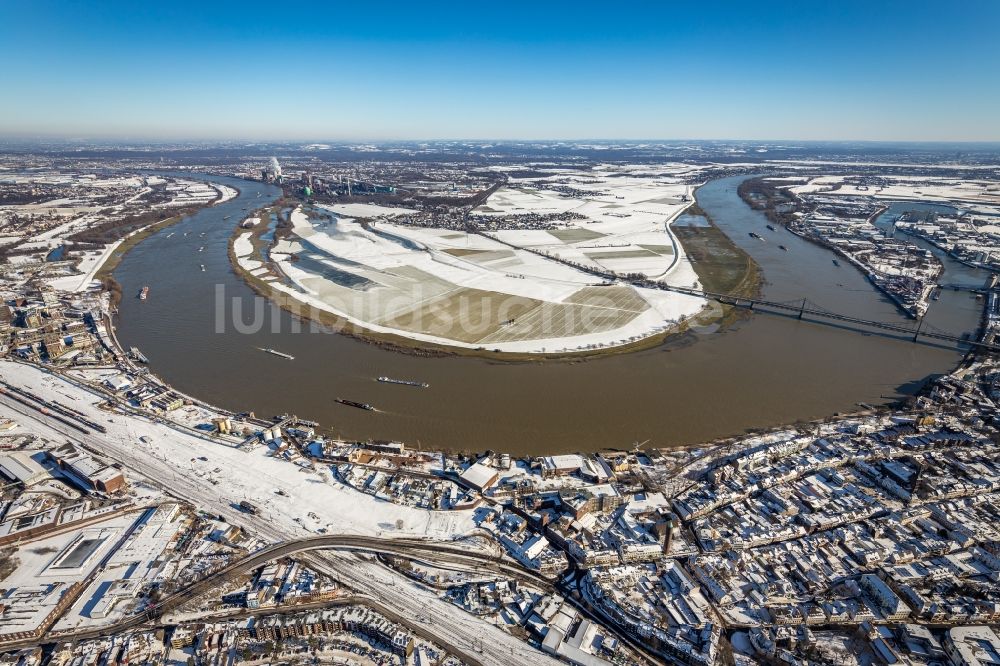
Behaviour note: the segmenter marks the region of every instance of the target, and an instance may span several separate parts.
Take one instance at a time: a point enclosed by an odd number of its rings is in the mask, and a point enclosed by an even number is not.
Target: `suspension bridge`
[[[823,319],[835,321],[897,333],[909,337],[915,342],[920,338],[939,340],[994,352],[1000,351],[1000,345],[974,339],[970,336],[958,336],[938,328],[919,319],[911,326],[866,319],[827,310],[808,300],[780,302],[754,298],[739,297],[725,294],[650,282],[642,285],[697,297],[710,299],[724,304],[756,311],[773,311],[778,313],[794,315],[797,319]]]
[[[903,335],[916,342],[921,338],[937,340],[991,352],[1000,352],[1000,346],[984,340],[976,340],[972,335],[958,336],[924,322],[923,318],[917,319],[913,326],[877,321],[830,311],[806,299],[785,302],[771,301],[757,298],[739,297],[732,295],[670,285],[651,279],[636,279],[546,253],[536,248],[521,247],[468,225],[467,230],[518,250],[524,250],[601,278],[608,282],[625,281],[634,286],[675,292],[751,310],[796,316],[800,320],[808,316],[811,321],[824,320],[852,325],[859,332],[864,332],[859,327],[866,327]],[[956,289],[985,294],[991,290],[989,284],[981,289],[959,284],[945,284],[938,287]]]

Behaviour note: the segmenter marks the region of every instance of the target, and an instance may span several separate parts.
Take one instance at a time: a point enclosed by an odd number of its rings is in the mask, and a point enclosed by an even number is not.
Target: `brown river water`
[[[260,416],[288,413],[315,420],[341,437],[356,439],[394,439],[427,448],[507,451],[518,455],[628,448],[637,440],[664,447],[695,444],[751,429],[820,418],[856,409],[858,401],[879,405],[915,392],[928,377],[951,370],[961,358],[962,351],[761,312],[725,332],[690,334],[688,344],[669,343],[653,349],[580,362],[500,363],[469,357],[426,358],[390,351],[336,333],[294,332],[290,314],[266,308],[263,330],[244,334],[229,323],[218,329],[217,291],[242,302],[245,314],[252,312],[255,295],[230,268],[226,245],[239,218],[279,194],[272,185],[214,177],[208,178],[240,188],[240,198],[199,212],[143,241],[128,254],[114,273],[125,294],[116,323],[121,343],[142,349],[155,373],[180,390],[232,411],[253,410]],[[768,231],[764,216],[745,205],[736,193],[741,176],[711,182],[698,191],[697,202],[733,240],[751,254],[764,271],[764,298],[777,301],[809,300],[830,310],[885,322],[912,323],[853,267],[833,264],[834,254],[782,230]],[[926,321],[940,329],[959,335],[976,330],[982,306],[968,292],[947,290],[932,305]],[[947,260],[943,282],[982,286],[987,274]],[[378,383],[378,375],[425,381],[429,389]],[[372,403],[380,411],[370,412],[335,403],[337,397]],[[292,361],[260,351],[270,347],[295,356]],[[148,300],[132,298],[145,284],[151,286]],[[767,242],[749,237],[750,230],[763,235]]]

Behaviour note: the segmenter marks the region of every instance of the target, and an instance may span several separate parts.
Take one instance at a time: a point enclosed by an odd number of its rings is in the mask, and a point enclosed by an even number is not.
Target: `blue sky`
[[[614,2],[318,3],[310,9],[305,3],[63,2],[0,0],[0,135],[46,135],[70,137],[305,139],[359,140],[461,138],[504,139],[583,139],[1000,140],[1000,4],[997,0],[825,2]]]

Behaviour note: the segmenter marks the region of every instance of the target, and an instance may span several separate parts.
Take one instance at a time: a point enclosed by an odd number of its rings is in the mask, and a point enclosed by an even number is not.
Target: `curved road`
[[[403,576],[379,564],[360,559],[348,553],[336,554],[319,550],[308,554],[304,559],[316,570],[377,599],[405,626],[467,661],[484,666],[509,666],[513,664],[557,664],[562,663],[521,640],[471,615]],[[219,497],[220,488],[180,475],[170,461],[159,458],[142,448],[131,445],[130,438],[114,431],[122,420],[119,416],[106,435],[78,432],[0,394],[0,403],[20,415],[19,420],[29,425],[28,429],[55,441],[70,441],[101,456],[113,458],[131,473],[159,486],[166,494],[222,515],[232,524],[279,545],[272,548],[280,549],[284,543],[306,542],[314,551],[317,542],[303,539],[300,527],[279,517],[271,522],[249,516],[234,508],[241,497]],[[184,442],[185,436],[161,425],[153,424],[162,437]],[[192,456],[205,442],[191,438]],[[149,620],[143,615],[129,620],[138,626]],[[421,623],[418,618],[433,617],[433,623]],[[46,641],[37,639],[28,642],[34,644]]]
[[[351,535],[324,535],[270,545],[236,561],[183,589],[172,594],[155,605],[137,614],[97,628],[55,633],[45,637],[6,644],[3,649],[20,648],[53,641],[84,640],[113,635],[150,622],[239,576],[251,571],[271,561],[299,553],[315,550],[341,550],[369,552],[378,554],[389,553],[404,556],[419,556],[424,559],[475,566],[484,566],[541,588],[548,592],[556,592],[553,584],[546,578],[503,563],[500,557],[439,543],[410,538],[364,537]]]

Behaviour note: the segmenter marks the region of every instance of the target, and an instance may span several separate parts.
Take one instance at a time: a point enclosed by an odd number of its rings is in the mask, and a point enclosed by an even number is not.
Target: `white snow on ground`
[[[155,205],[154,208],[167,208],[194,205],[208,204],[221,195],[225,199],[226,193],[220,188],[225,187],[198,181],[178,179],[166,186],[166,190],[172,194],[172,199],[167,202]],[[236,195],[234,191],[230,198]],[[230,190],[232,188],[224,188]]]
[[[216,183],[211,183],[212,187],[218,191],[221,197],[214,203],[219,204],[233,199],[238,195],[238,191],[234,188],[224,185]]]
[[[65,581],[68,575],[84,577],[88,575],[94,570],[101,559],[121,536],[128,527],[135,522],[139,513],[131,513],[102,521],[96,524],[34,541],[19,547],[18,564],[12,573],[4,579],[5,587],[17,587]],[[67,548],[82,533],[88,538],[102,540],[93,557],[89,558],[79,567],[71,569],[52,567]]]
[[[251,255],[253,251],[253,246],[249,239],[251,234],[249,231],[241,234],[234,240],[234,253],[239,258],[245,257]]]
[[[38,393],[48,392],[53,382],[59,382],[58,393],[73,392],[73,406],[92,418],[108,422],[107,435],[64,434],[43,415],[0,396],[0,416],[13,415],[25,430],[57,443],[69,439],[82,442],[107,456],[115,454],[132,482],[151,479],[202,509],[224,512],[228,521],[271,543],[302,537],[326,521],[332,533],[423,535],[439,541],[472,532],[472,512],[432,512],[383,502],[342,487],[334,488],[312,471],[297,472],[294,464],[270,459],[257,452],[248,453],[132,417],[110,416],[92,405],[97,398],[85,390],[69,386],[35,366],[20,366],[0,361],[0,376]],[[441,599],[436,593],[379,564],[345,552],[330,555],[319,552],[314,567],[349,587],[377,598],[406,617],[422,621],[424,617],[435,617],[433,633],[442,644],[475,647],[480,661],[489,666],[502,666],[513,663],[554,664],[560,663],[534,647]],[[243,500],[245,498],[264,509],[254,517],[228,507]],[[143,436],[154,438],[150,445],[138,440]],[[316,512],[321,521],[311,520],[308,511]],[[282,490],[288,497],[281,496],[271,490]],[[402,520],[402,527],[396,528],[396,519]],[[190,459],[203,455],[207,460]]]
[[[97,272],[114,251],[122,244],[123,240],[119,240],[105,246],[102,250],[84,253],[80,259],[77,268],[82,274],[65,276],[49,280],[51,286],[57,289],[75,292],[83,291],[90,287]]]
[[[573,351],[624,345],[663,331],[698,313],[705,306],[703,299],[654,289],[637,289],[625,283],[602,288],[600,278],[549,258],[553,256],[621,274],[636,273],[677,286],[698,287],[697,276],[668,226],[692,201],[691,187],[661,175],[662,165],[655,174],[637,167],[621,172],[608,168],[563,176],[558,186],[576,189],[573,194],[515,184],[499,189],[475,215],[571,213],[575,219],[554,230],[534,229],[488,232],[489,236],[395,224],[390,219],[413,211],[363,204],[346,204],[327,207],[338,217],[330,221],[309,218],[299,209],[292,212],[293,231],[304,247],[285,246],[271,255],[291,283],[273,285],[309,306],[333,313],[365,329],[443,345],[526,353]],[[379,218],[373,229],[364,227],[352,217]],[[250,253],[241,243],[236,254],[244,258]],[[240,264],[252,271],[245,259]]]
[[[822,175],[808,178],[808,184],[791,186],[789,190],[797,194],[820,194],[834,196],[870,197],[891,200],[915,200],[945,203],[954,202],[978,206],[980,211],[1000,210],[1000,187],[994,181],[963,180],[952,178],[933,176],[884,176],[879,178],[880,184],[858,184],[850,182],[851,178],[840,175]]]
[[[386,216],[394,216],[415,213],[415,209],[389,207],[365,203],[350,203],[346,204],[336,204],[328,206],[329,210],[340,216],[356,218]]]
[[[0,206],[0,218],[4,212],[13,211],[20,215],[39,215],[59,218],[59,224],[30,235],[16,234],[0,240],[22,240],[21,248],[34,249],[42,253],[57,247],[73,234],[105,221],[108,209],[119,213],[152,191],[150,186],[168,182],[158,177],[148,177],[144,186],[142,178],[134,176],[98,178],[92,175],[82,174],[75,175],[34,173],[32,174],[12,174],[6,177],[17,182],[45,183],[81,186],[83,190],[79,198],[62,197],[38,203],[22,205]],[[124,239],[120,239],[97,250],[75,253],[72,258],[78,261],[75,274],[49,278],[48,282],[56,289],[75,292],[83,291],[93,286],[95,274]],[[165,187],[175,196],[171,201],[153,206],[157,208],[210,203],[214,200],[219,203],[235,198],[239,193],[236,189],[228,186],[189,180],[175,180]],[[126,196],[111,207],[91,206],[94,188],[102,191],[111,188],[129,188]],[[129,234],[127,238],[148,228],[144,227]],[[35,260],[15,258],[14,262]]]
[[[319,467],[315,470],[305,470],[290,462],[268,456],[266,446],[260,445],[250,451],[234,448],[161,424],[109,414],[95,407],[100,401],[95,394],[47,374],[35,366],[3,361],[0,365],[0,378],[40,395],[51,395],[53,383],[58,383],[59,391],[72,400],[72,407],[108,428],[108,433],[99,437],[126,447],[131,454],[119,461],[131,469],[138,469],[168,485],[173,481],[192,479],[217,494],[219,503],[226,505],[245,499],[259,507],[263,519],[279,514],[295,520],[308,532],[324,528],[333,533],[377,535],[390,530],[393,534],[427,536],[445,539],[474,530],[473,511],[436,512],[382,501],[333,481],[329,468]],[[0,415],[22,422],[23,416],[0,404]],[[53,430],[38,433],[56,443],[66,439]],[[139,439],[144,436],[152,440],[146,444]],[[397,519],[402,520],[402,528],[396,529]]]

